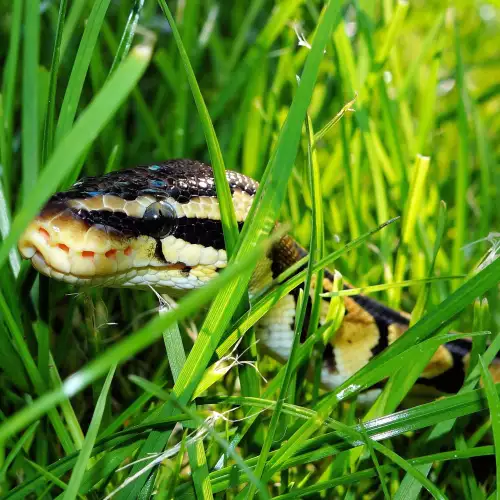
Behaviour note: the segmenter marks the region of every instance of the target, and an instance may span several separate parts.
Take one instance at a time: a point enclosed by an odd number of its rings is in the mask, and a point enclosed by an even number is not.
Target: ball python
[[[19,251],[42,274],[70,284],[109,287],[153,288],[159,291],[185,291],[203,286],[226,267],[227,261],[219,206],[212,168],[201,162],[182,159],[128,169],[79,180],[67,191],[54,194],[24,232],[18,244]],[[345,297],[345,315],[340,327],[325,350],[321,378],[325,388],[333,388],[354,373],[407,330],[409,322],[408,315],[391,309],[364,295]],[[451,342],[439,347],[421,376],[420,381],[443,392],[455,392],[463,383],[471,343],[464,340]],[[257,334],[268,352],[280,359],[286,359],[290,352],[293,336],[297,294],[292,293],[279,301],[258,324]],[[290,236],[284,236],[258,265],[250,284],[250,293],[269,283],[274,277],[299,260],[306,253]],[[227,171],[226,176],[231,192],[238,225],[243,226],[259,184],[249,177],[233,171]],[[324,290],[331,290],[333,275],[325,269]],[[328,302],[323,300],[321,322],[325,319]]]

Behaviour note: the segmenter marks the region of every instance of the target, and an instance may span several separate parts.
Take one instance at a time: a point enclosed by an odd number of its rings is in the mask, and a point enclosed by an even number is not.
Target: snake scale
[[[119,171],[78,181],[67,191],[54,194],[26,230],[19,242],[19,250],[24,258],[29,259],[38,271],[52,278],[76,285],[145,288],[152,287],[161,292],[183,291],[200,287],[218,275],[227,263],[220,212],[212,168],[200,162],[182,159]],[[409,323],[407,315],[391,309],[365,295],[345,297],[345,315],[340,327],[325,350],[321,379],[325,388],[333,388],[358,370],[406,331]],[[463,383],[471,344],[464,339],[440,346],[418,381],[444,392],[455,392]],[[258,324],[257,333],[266,349],[277,358],[287,359],[293,338],[297,294],[292,293],[279,301]],[[290,236],[284,236],[257,267],[250,285],[250,292],[271,283],[272,279],[300,259],[306,253]],[[237,172],[227,171],[226,176],[230,187],[238,225],[243,225],[258,187],[257,182]],[[333,277],[326,269],[323,285],[325,291],[331,290]],[[323,300],[321,321],[325,320],[329,302]],[[499,378],[496,365],[493,369],[495,378]]]

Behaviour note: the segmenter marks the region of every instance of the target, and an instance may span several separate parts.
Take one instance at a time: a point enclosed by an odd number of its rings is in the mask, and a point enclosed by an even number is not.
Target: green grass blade
[[[440,202],[436,234],[436,238],[434,244],[432,256],[428,272],[428,276],[431,277],[434,273],[435,266],[438,253],[441,247],[446,226],[446,204],[442,201]],[[411,326],[422,317],[427,306],[429,295],[430,285],[425,285],[422,289],[417,299],[416,305],[413,309],[410,324]]]
[[[50,72],[49,93],[47,104],[47,109],[45,121],[43,146],[42,153],[42,163],[45,164],[53,149],[55,125],[56,103],[56,94],[61,51],[61,44],[67,8],[67,0],[61,0],[59,9],[58,19]]]
[[[0,291],[0,310],[12,337],[12,342],[16,349],[33,386],[40,397],[46,390],[46,386],[31,354],[18,323],[13,313],[8,307],[6,300]],[[60,416],[56,410],[52,408],[49,413],[49,418],[55,430],[58,435],[62,445],[66,452],[71,452],[75,449],[68,432]]]
[[[9,40],[9,46],[3,73],[2,86],[2,103],[3,107],[2,120],[2,134],[3,139],[0,148],[0,154],[3,170],[2,180],[7,200],[11,199],[10,192],[15,173],[14,173],[12,164],[13,130],[13,125],[16,95],[16,80],[18,68],[20,47],[22,20],[23,22],[22,12],[23,0],[14,0],[12,3],[12,17]]]
[[[464,279],[466,276],[448,276],[446,277],[438,277],[407,280],[401,282],[377,285],[364,287],[352,288],[337,291],[322,293],[321,296],[326,297],[353,296],[361,294],[368,294],[389,289],[406,287],[421,284],[427,284],[439,281],[443,281],[458,279]]]
[[[83,12],[86,5],[86,0],[76,0],[71,3],[71,6],[64,29],[61,42],[61,57],[64,57],[67,48],[71,37],[77,29],[77,25]]]
[[[395,281],[402,281],[405,274],[411,249],[415,227],[425,199],[426,180],[430,163],[430,158],[418,155],[416,159],[410,183],[410,189],[405,212],[402,221],[402,239],[396,260],[394,276]],[[401,296],[398,288],[392,296],[392,301],[395,306],[399,307]]]
[[[481,371],[482,377],[490,411],[495,449],[496,477],[496,486],[497,498],[500,491],[500,441],[500,400],[494,380],[482,356],[479,356],[479,364]]]
[[[60,488],[64,491],[67,489],[68,485],[64,482],[36,463],[30,460],[26,459],[26,462],[38,472],[45,478],[52,483]],[[83,498],[80,495],[79,498]]]
[[[109,73],[111,75],[128,54],[131,48],[133,39],[135,35],[140,15],[144,4],[144,0],[135,0],[135,1],[131,9],[117,50]]]
[[[204,428],[211,437],[221,444],[230,455],[234,458],[237,465],[243,469],[248,475],[252,483],[259,491],[263,499],[269,498],[265,489],[239,456],[228,445],[214,430],[212,422],[209,420],[202,421],[200,416],[178,401],[175,396],[166,392],[149,382],[136,376],[132,376],[131,379],[140,386],[146,390],[151,391],[159,397],[168,401],[172,401],[174,405],[178,406],[180,410],[190,416],[198,424],[199,428]],[[205,494],[201,497],[204,498]]]
[[[22,121],[22,194],[24,202],[28,199],[37,181],[40,166],[38,117],[39,81],[38,67],[40,40],[40,0],[34,0],[25,3],[24,41],[23,50]]]
[[[202,442],[188,444],[187,449],[196,491],[201,498],[213,498],[210,483],[208,479],[208,468],[204,448]],[[186,361],[186,357],[179,328],[178,323],[174,323],[164,331],[163,338],[171,371],[175,383]],[[163,296],[167,307],[160,306],[160,314],[165,313],[169,309],[176,306],[167,297]]]
[[[77,111],[84,83],[88,70],[94,49],[108,8],[111,0],[97,0],[93,5],[92,10],[89,16],[72,69],[71,75],[65,93],[56,129],[56,145],[59,145],[65,135],[71,130]],[[68,26],[71,25],[68,18]]]
[[[467,188],[470,178],[470,168],[469,128],[466,108],[469,99],[465,81],[465,71],[461,53],[460,40],[460,35],[458,29],[458,24],[455,27],[455,50],[457,65],[456,69],[458,96],[457,104],[460,141],[458,163],[455,182],[455,203],[456,207],[455,226],[456,235],[453,241],[452,262],[452,273],[460,274],[463,269],[463,264],[464,258],[463,251],[463,247],[467,241],[466,228],[468,227]]]
[[[112,367],[109,372],[106,378],[97,402],[95,408],[83,445],[74,468],[64,496],[64,500],[72,500],[76,498],[86,469],[87,469],[92,450],[94,446],[102,419],[111,385],[116,367]]]
[[[361,426],[361,432],[363,436],[366,446],[368,449],[373,463],[377,472],[383,493],[386,500],[390,500],[391,497],[387,489],[386,480],[385,476],[375,452],[372,442],[363,426]]]
[[[32,439],[35,432],[40,422],[36,422],[26,430],[20,438],[20,439],[16,441],[15,445],[5,459],[0,469],[0,481],[5,482],[8,469],[16,458],[21,452],[26,443]]]
[[[280,420],[282,407],[287,397],[290,383],[293,373],[292,369],[296,351],[299,344],[307,309],[308,293],[305,294],[303,290],[300,290],[297,302],[297,318],[293,341],[291,348],[290,356],[285,365],[285,372],[278,396],[277,403],[274,409],[268,431],[260,453],[254,473],[256,478],[260,480],[265,469],[269,454]],[[252,499],[256,493],[256,489],[255,485],[251,485],[244,498]],[[309,283],[304,287],[307,291],[310,284],[310,279],[311,273],[308,277]]]

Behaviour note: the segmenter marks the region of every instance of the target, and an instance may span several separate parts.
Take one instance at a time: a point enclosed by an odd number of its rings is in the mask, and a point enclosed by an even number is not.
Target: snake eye
[[[163,200],[153,203],[147,207],[142,218],[146,226],[146,233],[157,238],[162,238],[168,235],[172,231],[176,217],[176,213],[171,205],[169,205],[166,201]]]

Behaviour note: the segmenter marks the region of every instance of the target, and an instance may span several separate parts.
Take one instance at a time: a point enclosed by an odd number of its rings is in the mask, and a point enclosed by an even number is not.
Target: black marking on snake
[[[371,350],[373,357],[385,350],[389,345],[389,328],[390,324],[409,325],[409,320],[397,312],[366,296],[362,295],[354,295],[351,298],[372,316],[377,326],[379,333],[379,338],[378,342]]]
[[[97,210],[89,211],[82,209],[76,209],[71,212],[78,218],[84,221],[90,226],[101,226],[119,236],[136,238],[142,235],[153,237],[159,241],[157,233],[158,222],[129,216],[123,212],[115,212],[108,210]],[[171,235],[192,244],[197,244],[207,247],[212,247],[218,250],[225,248],[222,222],[218,220],[180,217],[166,220],[162,222],[170,225],[170,229],[163,234],[162,238]],[[239,222],[238,226],[240,231],[244,222]]]
[[[167,262],[163,254],[161,241],[159,240],[157,240],[155,250],[155,258],[161,262],[167,263]]]
[[[218,220],[191,218],[181,217],[176,220],[176,228],[171,234],[175,237],[186,241],[192,244],[198,244],[207,247],[212,247],[218,250],[225,248],[222,222]],[[240,231],[243,226],[243,222],[239,222],[238,225]]]
[[[409,325],[409,320],[397,312],[366,296],[358,294],[349,297],[354,301],[373,317],[378,329],[379,335],[379,339],[376,345],[371,350],[373,356],[376,356],[389,346],[389,326],[392,324]],[[325,268],[325,277],[333,282],[333,274]],[[350,285],[344,285],[344,290],[351,289]],[[344,315],[348,314],[347,308]]]
[[[129,201],[141,196],[150,195],[160,198],[170,197],[180,203],[188,203],[193,197],[216,197],[217,195],[212,167],[197,161],[173,159],[166,162],[113,172],[99,177],[88,177],[77,182],[66,192],[57,193],[50,199],[49,203],[62,202],[69,200],[84,199],[105,195],[114,195]],[[237,172],[227,171],[226,175],[232,194],[236,190],[241,190],[251,195],[255,194],[258,186],[257,182]]]
[[[465,355],[470,352],[470,342],[467,347],[467,341],[460,341],[446,344],[445,346],[452,356],[453,362],[452,366],[442,374],[431,378],[419,378],[418,383],[425,385],[431,386],[442,392],[449,393],[456,393],[462,386],[465,379],[465,371],[463,362]]]
[[[158,221],[146,220],[141,218],[131,217],[123,212],[115,212],[108,210],[95,210],[73,209],[72,212],[76,217],[84,221],[90,226],[103,226],[107,231],[111,231],[120,236],[136,238],[142,235],[146,235],[156,237],[158,227]],[[175,230],[176,224],[178,219],[170,219],[161,221],[163,227],[167,222],[171,227],[165,234],[172,234]]]

